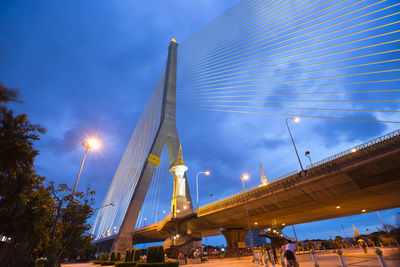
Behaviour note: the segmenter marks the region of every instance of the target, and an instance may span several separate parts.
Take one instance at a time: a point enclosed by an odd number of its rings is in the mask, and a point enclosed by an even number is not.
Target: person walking
[[[290,239],[286,245],[282,246],[283,253],[286,260],[286,266],[289,267],[298,267],[299,265],[296,259],[295,255],[295,251],[296,247],[295,246]]]

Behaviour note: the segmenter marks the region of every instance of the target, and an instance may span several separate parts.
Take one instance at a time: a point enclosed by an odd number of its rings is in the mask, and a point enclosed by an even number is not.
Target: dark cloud
[[[333,147],[342,142],[350,142],[354,140],[368,140],[378,136],[383,135],[386,129],[386,126],[380,123],[371,123],[359,122],[340,120],[330,120],[322,124],[318,124],[313,127],[312,131],[316,131],[325,139],[325,144],[328,148]],[[376,120],[377,118],[370,114],[366,114],[357,117],[364,119]]]

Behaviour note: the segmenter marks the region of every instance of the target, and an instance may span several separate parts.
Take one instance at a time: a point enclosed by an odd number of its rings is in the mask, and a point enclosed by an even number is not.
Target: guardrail
[[[207,206],[213,205],[217,203],[222,202],[228,199],[230,199],[248,192],[253,191],[253,190],[263,186],[265,186],[261,184],[245,189],[244,193],[243,191],[242,191],[217,200],[209,203],[205,205],[199,207],[199,209],[203,208]],[[269,184],[270,184],[277,181],[291,176],[299,172],[298,171],[298,170],[285,174],[270,180],[268,183]]]
[[[374,139],[352,148],[336,154],[307,166],[307,169],[322,165],[329,162],[337,159],[344,156],[357,152],[357,151],[362,149],[376,144],[397,136],[400,136],[400,129],[399,129],[382,136]]]

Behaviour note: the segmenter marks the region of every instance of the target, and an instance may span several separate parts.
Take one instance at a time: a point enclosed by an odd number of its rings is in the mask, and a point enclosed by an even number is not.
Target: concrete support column
[[[224,235],[227,245],[227,252],[225,252],[229,255],[239,255],[240,251],[238,247],[238,242],[245,242],[246,240],[246,236],[248,231],[243,229],[227,229],[220,232]]]

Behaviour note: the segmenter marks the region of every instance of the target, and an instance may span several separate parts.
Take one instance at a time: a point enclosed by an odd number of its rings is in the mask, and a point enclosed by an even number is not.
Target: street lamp
[[[99,148],[100,144],[100,143],[97,139],[91,138],[87,140],[83,142],[82,141],[82,145],[85,149],[85,152],[81,165],[78,175],[72,194],[72,196],[74,196],[76,189],[83,167],[86,157],[87,153],[89,149],[95,149]]]
[[[249,176],[248,174],[245,174],[241,177],[243,189],[243,195],[245,199],[245,203],[246,213],[247,218],[248,226],[250,237],[251,248],[253,249],[254,246],[252,233],[250,221],[248,210],[247,201],[247,199],[245,195],[245,191],[244,180],[246,180],[250,177]]]
[[[201,171],[203,172],[198,172],[196,175],[196,189],[197,199],[197,203],[196,210],[198,209],[199,205],[199,199],[198,184],[198,177],[200,174],[204,174],[208,176],[211,173],[208,171],[203,171],[205,172]]]
[[[310,155],[310,151],[306,151],[305,154],[305,156],[309,159],[310,163],[310,165],[312,165],[312,161]]]
[[[296,122],[296,123],[300,121],[301,120],[297,117],[293,118],[291,117],[287,117],[286,120],[286,125],[290,135],[292,143],[296,153],[301,169],[302,172],[304,170],[298,154],[296,146],[293,138],[288,124],[288,120],[290,119]]]

